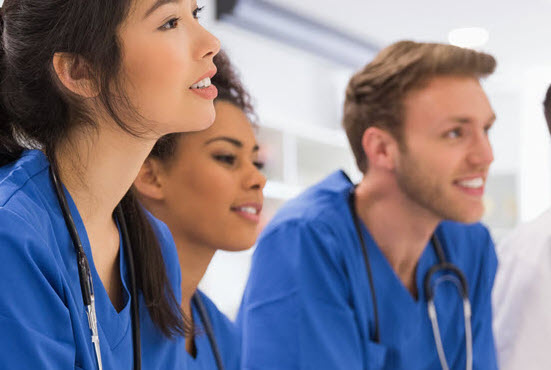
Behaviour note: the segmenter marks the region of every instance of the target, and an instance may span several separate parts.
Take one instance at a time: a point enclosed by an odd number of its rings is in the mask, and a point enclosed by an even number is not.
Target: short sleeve
[[[14,213],[4,208],[0,208],[0,355],[3,368],[23,368],[27,369],[50,368],[73,368],[75,363],[75,347],[69,311],[64,301],[64,292],[58,267],[51,253],[50,247],[35,229],[23,219]]]
[[[239,315],[238,322],[243,334],[243,369],[357,369],[362,368],[362,354],[358,332],[348,298],[349,291],[336,238],[329,228],[323,224],[305,223],[299,221],[281,225],[262,237],[254,254],[252,268]]]

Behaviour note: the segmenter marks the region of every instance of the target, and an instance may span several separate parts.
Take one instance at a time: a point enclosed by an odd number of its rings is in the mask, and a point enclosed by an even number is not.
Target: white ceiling
[[[301,14],[337,28],[368,39],[382,46],[401,39],[410,39],[428,41],[447,42],[447,34],[451,29],[461,27],[484,27],[490,32],[489,42],[481,49],[491,53],[497,58],[500,72],[507,71],[511,72],[533,66],[551,65],[551,0],[526,0],[522,1],[502,0],[393,0],[376,1],[367,0],[270,0],[268,1],[296,11]]]

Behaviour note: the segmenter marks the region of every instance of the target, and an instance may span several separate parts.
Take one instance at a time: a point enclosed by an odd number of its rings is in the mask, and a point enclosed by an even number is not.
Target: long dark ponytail
[[[0,30],[2,34],[0,49],[0,167],[18,159],[25,148],[37,148],[44,151],[51,162],[55,165],[55,153],[59,143],[73,128],[79,125],[94,127],[94,122],[75,97],[61,89],[53,70],[52,59],[56,52],[67,52],[84,57],[97,73],[96,81],[104,107],[118,125],[128,132],[133,132],[118,115],[121,100],[112,98],[126,96],[117,83],[121,62],[121,53],[117,30],[127,15],[133,0],[5,0],[1,12]],[[189,330],[168,278],[160,246],[154,231],[131,189],[121,201],[133,248],[137,287],[141,292],[153,322],[166,337],[186,334]]]

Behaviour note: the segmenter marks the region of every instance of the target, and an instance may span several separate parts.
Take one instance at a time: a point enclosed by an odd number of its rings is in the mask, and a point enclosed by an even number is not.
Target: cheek
[[[157,45],[149,46],[142,45],[136,46],[136,50],[131,50],[129,56],[125,59],[126,75],[131,89],[133,86],[135,93],[147,95],[150,94],[152,89],[158,92],[168,91],[176,89],[181,90],[186,82],[184,77],[185,71],[189,70],[186,60],[185,53],[180,49],[175,48],[171,45],[166,43]]]
[[[182,212],[186,212],[186,208],[188,209],[193,208],[195,212],[203,213],[202,210],[219,213],[223,210],[228,210],[234,200],[233,181],[228,171],[208,160],[203,161],[197,160],[194,166],[186,171],[183,171],[178,174],[178,178],[171,181],[170,197],[183,206]]]

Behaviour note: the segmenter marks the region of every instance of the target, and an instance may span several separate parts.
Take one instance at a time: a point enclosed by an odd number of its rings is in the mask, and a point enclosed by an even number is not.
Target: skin
[[[258,220],[252,220],[237,212],[238,207],[245,204],[255,204],[261,208],[263,201],[262,191],[266,181],[259,169],[263,166],[258,160],[258,147],[250,121],[240,109],[228,102],[220,101],[215,104],[217,113],[215,122],[209,129],[180,136],[174,157],[166,162],[153,158],[148,158],[135,182],[143,203],[153,214],[168,225],[177,245],[182,274],[182,308],[188,317],[191,317],[190,301],[216,250],[237,251],[248,249],[254,244],[257,234]],[[193,341],[187,340],[188,351],[192,352]]]
[[[467,223],[479,221],[484,211],[482,199],[483,187],[473,190],[462,185],[461,181],[479,177],[485,181],[493,158],[492,149],[487,134],[495,119],[495,115],[485,94],[477,80],[472,77],[435,77],[423,88],[410,92],[404,101],[403,143],[399,142],[386,131],[371,126],[362,136],[362,144],[369,161],[369,168],[356,190],[356,210],[400,279],[413,296],[417,296],[415,270],[420,256],[437,226],[443,219]]]
[[[53,59],[53,66],[62,84],[73,93],[85,98],[84,103],[91,109],[97,130],[87,130],[80,127],[67,135],[56,151],[60,176],[75,202],[86,228],[92,251],[93,263],[114,306],[119,311],[122,307],[121,280],[118,266],[119,248],[119,234],[112,216],[115,208],[132,184],[143,162],[148,155],[158,137],[164,134],[177,131],[191,131],[207,127],[213,122],[214,114],[213,101],[199,98],[188,87],[214,68],[212,59],[219,50],[219,41],[203,29],[194,17],[196,3],[190,0],[182,0],[162,5],[145,18],[146,11],[151,8],[156,0],[138,0],[121,26],[119,34],[123,56],[121,78],[131,104],[143,119],[132,128],[146,132],[138,138],[120,129],[102,108],[98,101],[89,66],[80,57],[64,53],[57,53]],[[170,19],[179,18],[178,23]]]

